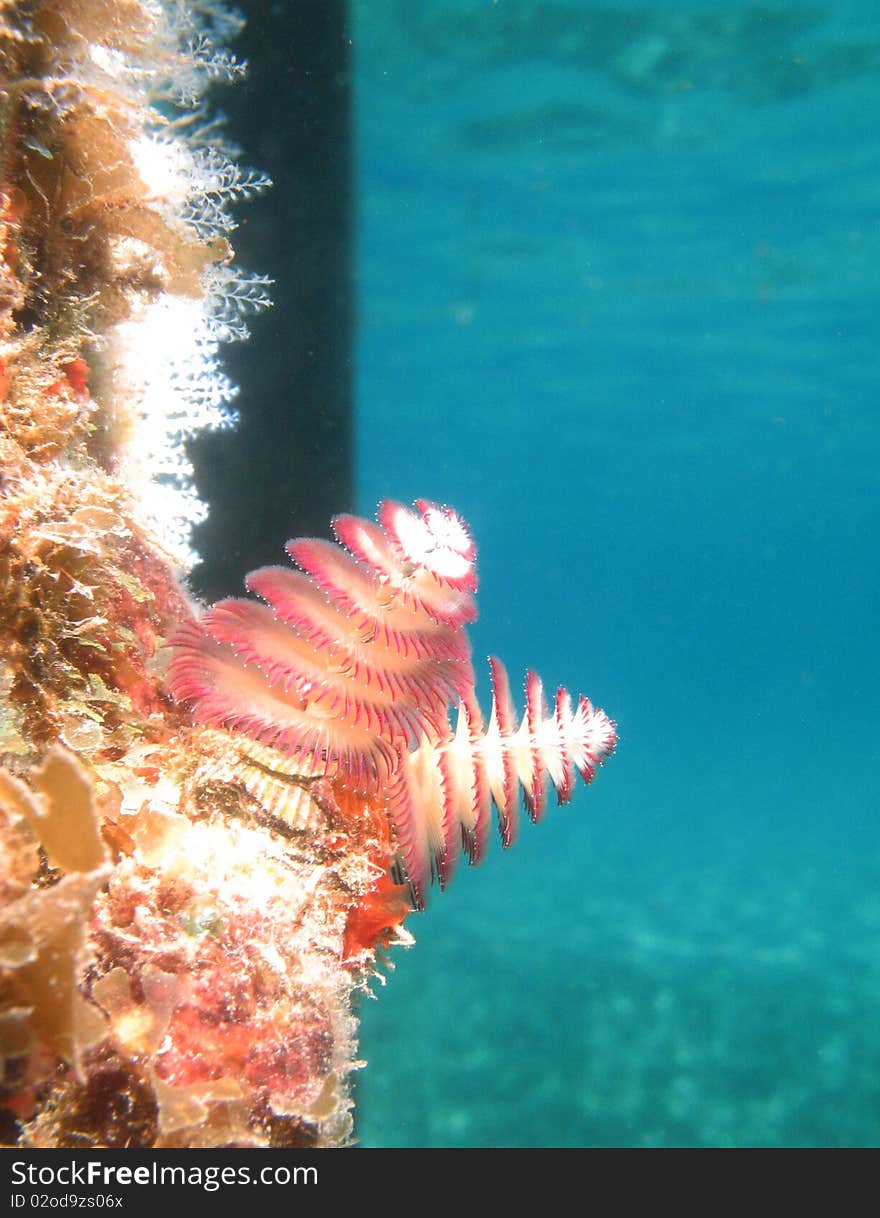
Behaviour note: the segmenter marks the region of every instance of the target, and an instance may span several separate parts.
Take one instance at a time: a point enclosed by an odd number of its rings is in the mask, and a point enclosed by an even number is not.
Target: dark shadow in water
[[[233,49],[251,65],[247,80],[221,99],[228,113],[230,137],[242,148],[241,160],[270,174],[274,188],[240,210],[241,225],[232,236],[240,265],[273,276],[273,310],[253,321],[250,341],[230,349],[224,360],[232,380],[242,388],[236,404],[242,418],[236,430],[206,435],[192,444],[199,491],[210,507],[210,520],[196,531],[195,545],[205,560],[195,573],[196,587],[209,597],[240,590],[243,572],[259,564],[281,562],[286,538],[326,532],[331,514],[352,506],[352,154],[347,5],[341,0],[298,0],[297,4],[245,4],[248,24]]]

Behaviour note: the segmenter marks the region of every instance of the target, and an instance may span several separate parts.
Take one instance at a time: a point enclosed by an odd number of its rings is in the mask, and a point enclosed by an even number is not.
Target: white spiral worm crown
[[[400,856],[416,907],[422,907],[433,875],[445,887],[462,850],[473,864],[485,857],[494,803],[504,847],[517,838],[520,787],[531,819],[540,820],[546,808],[549,778],[560,804],[570,800],[576,772],[587,784],[616,745],[616,726],[584,696],[575,703],[561,686],[549,710],[537,674],[526,674],[526,713],[518,724],[505,669],[498,659],[490,659],[494,699],[487,727],[477,704],[466,623],[475,619],[476,549],[466,524],[453,510],[419,499],[413,510],[394,502],[381,503],[377,523],[347,514],[332,522],[339,545],[318,539],[291,540],[286,550],[300,570],[269,566],[248,574],[245,586],[265,603],[236,598],[220,601],[175,636],[167,683],[174,698],[190,703],[197,722],[238,731],[289,754],[301,775],[326,777],[370,801],[383,800],[394,827]],[[457,706],[454,728],[449,713]]]

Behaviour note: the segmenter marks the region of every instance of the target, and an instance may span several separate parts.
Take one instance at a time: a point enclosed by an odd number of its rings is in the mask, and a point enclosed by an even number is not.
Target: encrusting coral
[[[433,872],[446,884],[461,848],[473,862],[485,853],[493,798],[504,845],[515,837],[519,785],[533,819],[542,815],[548,775],[564,803],[577,769],[587,781],[614,745],[614,726],[583,698],[574,709],[564,689],[548,713],[537,677],[528,677],[526,717],[517,728],[502,666],[492,661],[495,704],[487,727],[477,706],[465,625],[474,616],[475,548],[459,516],[432,504],[382,506],[379,523],[337,517],[338,545],[308,539],[290,544],[299,571],[267,567],[249,576],[249,588],[267,603],[228,599],[199,616],[180,587],[191,558],[189,529],[202,512],[191,487],[183,440],[199,427],[225,425],[233,390],[216,365],[219,343],[243,336],[245,316],[265,304],[265,281],[233,268],[227,203],[267,184],[226,156],[203,105],[205,85],[242,68],[222,47],[238,20],[218,3],[190,7],[167,0],[0,0],[0,1069],[0,1140],[33,1147],[340,1146],[352,1135],[349,1075],[357,1066],[352,995],[367,986],[391,944],[410,941],[402,922],[424,899]]]
[[[93,0],[34,1],[0,6],[0,460],[3,496],[0,508],[0,1093],[5,1119],[0,1138],[32,1146],[338,1145],[352,1128],[347,1078],[355,1062],[350,995],[372,966],[372,945],[391,938],[405,908],[385,928],[353,911],[380,891],[390,843],[386,826],[358,824],[347,833],[319,795],[275,774],[268,756],[243,759],[227,735],[193,728],[162,689],[161,643],[192,615],[178,578],[192,558],[187,533],[200,512],[189,483],[182,439],[198,427],[224,424],[233,391],[215,364],[219,342],[242,335],[244,316],[263,301],[263,282],[232,268],[227,202],[264,184],[210,142],[204,85],[241,67],[217,44],[236,24],[221,6],[199,7],[208,24],[198,29],[186,5]]]

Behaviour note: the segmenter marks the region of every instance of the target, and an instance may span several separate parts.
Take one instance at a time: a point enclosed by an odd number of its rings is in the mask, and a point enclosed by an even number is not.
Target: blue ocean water
[[[516,689],[527,666],[596,700],[619,723],[620,748],[590,788],[455,883],[409,924],[418,945],[398,952],[378,1002],[363,1002],[357,1133],[364,1146],[875,1145],[880,1141],[880,916],[878,579],[880,191],[880,5],[866,0],[825,3],[591,3],[558,0],[353,0],[359,199],[358,502],[367,514],[382,496],[449,502],[470,522],[480,549],[480,619],[472,632],[478,668],[490,652],[504,658]]]

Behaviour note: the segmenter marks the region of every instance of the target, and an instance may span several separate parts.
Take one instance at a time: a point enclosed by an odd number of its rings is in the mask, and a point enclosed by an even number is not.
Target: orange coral
[[[394,883],[388,874],[381,874],[374,885],[350,908],[344,931],[343,946],[343,958],[345,962],[361,964],[379,948],[386,948],[391,944],[410,911],[407,886]]]

